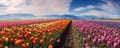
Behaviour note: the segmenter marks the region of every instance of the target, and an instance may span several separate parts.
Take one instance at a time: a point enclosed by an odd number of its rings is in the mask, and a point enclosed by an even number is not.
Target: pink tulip
[[[85,38],[83,38],[83,42],[86,43],[87,39]]]
[[[109,47],[111,44],[110,40],[109,42],[108,40],[106,45]]]
[[[118,48],[118,43],[115,42],[113,46],[113,48]]]
[[[91,38],[91,36],[89,34],[87,38],[89,41]]]
[[[101,39],[98,39],[98,44],[101,44]]]
[[[97,40],[95,39],[93,39],[92,42],[95,46],[97,42]]]
[[[87,43],[84,44],[85,47],[90,45]]]

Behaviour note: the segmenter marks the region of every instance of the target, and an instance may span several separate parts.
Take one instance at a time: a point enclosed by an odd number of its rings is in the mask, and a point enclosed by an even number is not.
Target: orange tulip
[[[26,43],[26,46],[29,46],[29,43]]]
[[[46,37],[46,36],[42,36],[42,37],[45,41]]]
[[[51,36],[52,34],[52,32],[50,32],[49,31],[48,36]]]
[[[50,41],[48,42],[52,43],[54,40],[54,38],[50,38]]]
[[[37,43],[34,39],[32,42],[32,44],[36,44]]]
[[[0,44],[0,48],[2,48],[2,44]]]
[[[15,45],[19,45],[25,42],[24,41],[24,40],[16,40],[15,43]]]
[[[40,40],[40,45],[43,45],[44,41],[42,40],[44,39]]]
[[[30,39],[31,43],[34,39],[34,37],[30,37],[29,41]]]
[[[28,36],[31,35],[31,32],[26,32],[27,37]]]
[[[22,48],[27,48],[25,44],[22,44]]]
[[[15,41],[15,45],[18,46],[20,44],[20,40],[16,40],[18,41]]]
[[[53,48],[53,45],[50,44],[48,47],[49,48]]]

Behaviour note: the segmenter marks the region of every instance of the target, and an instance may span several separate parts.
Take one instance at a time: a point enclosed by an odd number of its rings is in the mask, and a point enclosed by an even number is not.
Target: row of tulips
[[[73,24],[76,28],[77,29],[79,30],[77,31],[78,33],[77,39],[78,37],[80,47],[83,48],[81,47],[88,48],[94,48],[92,47],[99,48],[120,48],[120,30],[114,28],[110,28],[106,26],[102,26],[97,24],[86,21],[77,20],[73,20]]]
[[[45,22],[56,21],[54,20],[28,20],[26,21],[18,21],[6,22],[0,22],[0,28],[4,27],[5,26],[10,26],[19,25],[32,24],[37,23],[41,23]]]
[[[116,22],[104,21],[89,21],[95,23],[102,25],[105,25],[110,27],[119,28],[120,30],[120,22]]]
[[[41,23],[37,23],[33,24],[25,25],[14,26],[4,27],[0,29],[0,48],[51,48],[55,47],[52,45],[56,44],[60,44],[61,42],[60,35],[61,35],[63,30],[66,28],[70,21],[71,20],[61,20],[52,22]]]

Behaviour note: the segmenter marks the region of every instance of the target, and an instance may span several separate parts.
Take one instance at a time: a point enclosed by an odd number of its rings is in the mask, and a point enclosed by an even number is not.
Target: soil
[[[61,37],[61,40],[63,42],[59,45],[53,48],[78,48],[80,47],[76,44],[78,43],[75,37],[75,35],[72,29],[72,24],[70,23]]]

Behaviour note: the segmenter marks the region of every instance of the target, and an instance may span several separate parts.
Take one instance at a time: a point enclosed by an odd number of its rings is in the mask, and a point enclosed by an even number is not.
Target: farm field
[[[120,48],[120,22],[118,21],[96,21],[80,20],[71,20],[65,19],[67,20],[34,20],[18,21],[6,21],[8,22],[2,21],[0,23],[0,48]]]

